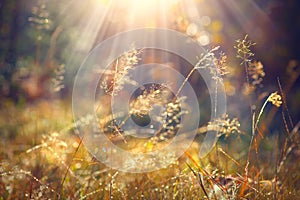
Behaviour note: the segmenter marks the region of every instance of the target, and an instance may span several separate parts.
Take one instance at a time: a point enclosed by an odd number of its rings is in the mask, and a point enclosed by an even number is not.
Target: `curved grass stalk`
[[[259,122],[260,122],[260,119],[268,102],[269,102],[276,106],[276,107],[280,107],[281,103],[282,105],[281,96],[277,94],[277,90],[276,92],[271,93],[266,100],[262,106],[259,113],[254,126],[254,130],[256,130]]]

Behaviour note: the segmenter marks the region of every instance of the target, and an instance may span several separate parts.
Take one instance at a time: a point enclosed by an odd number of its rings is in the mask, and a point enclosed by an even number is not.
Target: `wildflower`
[[[32,16],[28,18],[28,20],[32,25],[33,26],[38,30],[47,30],[49,29],[52,22],[49,18],[49,13],[47,8],[45,4],[40,1],[39,4],[39,5],[33,7],[32,10]],[[41,39],[40,33],[39,36]]]
[[[240,58],[242,60],[241,64],[243,64],[247,63],[251,61],[251,57],[255,56],[254,55],[254,54],[250,49],[250,47],[255,45],[257,43],[254,43],[250,40],[248,40],[248,35],[245,35],[244,39],[240,40],[240,39],[236,41],[237,43],[237,45],[233,47],[236,49],[237,49],[237,58]]]
[[[252,94],[255,90],[256,87],[253,85],[244,84],[242,89],[242,93],[246,96]]]
[[[214,59],[214,63],[217,68],[218,71],[221,76],[222,74],[222,76],[227,74],[229,73],[227,67],[227,55],[226,57],[225,53],[222,52],[219,54],[219,58],[215,57]]]
[[[248,66],[248,71],[249,77],[251,80],[251,84],[255,86],[260,84],[262,82],[263,78],[265,75],[265,74],[262,63],[258,61],[253,61],[255,62],[250,62]]]
[[[152,110],[152,106],[155,104],[162,105],[167,102],[166,99],[167,101],[168,92],[166,89],[161,86],[155,87],[155,85],[153,85],[148,89],[144,89],[143,93],[136,98],[135,100],[130,103],[130,108],[131,106],[130,112],[131,114],[139,116],[143,116],[148,115],[151,110]]]
[[[110,95],[115,95],[120,91],[122,90],[124,85],[127,84],[133,85],[137,85],[136,81],[132,80],[129,76],[129,71],[138,63],[139,59],[138,55],[142,52],[134,48],[133,47],[130,51],[126,52],[115,62],[114,67],[115,68],[112,74],[109,74],[113,76],[112,78],[107,76],[104,77],[100,84],[100,88],[104,89],[105,92]]]
[[[259,122],[262,114],[268,102],[270,102],[277,107],[281,107],[280,106],[282,103],[281,97],[282,96],[278,95],[277,91],[272,93],[271,93],[267,99],[264,103],[260,111],[256,120],[255,126],[253,127],[257,128]]]
[[[222,81],[222,76],[223,76],[229,73],[228,71],[227,62],[227,57],[223,52],[219,53],[219,56],[216,56],[216,51],[218,51],[220,47],[218,46],[214,48],[213,48],[209,51],[207,53],[203,54],[200,55],[199,60],[195,66],[194,69],[208,69],[214,80],[218,81]]]
[[[240,123],[237,118],[230,119],[227,114],[226,114],[221,117],[216,119],[208,124],[208,130],[212,129],[213,130],[218,131],[219,136],[226,135],[224,136],[228,137],[233,133],[240,133],[239,127],[240,129]]]
[[[183,98],[179,98],[172,102],[169,102],[166,106],[165,112],[162,113],[163,123],[163,127],[167,133],[174,134],[174,133],[180,126],[181,119],[183,115],[187,114],[188,111],[184,109],[183,110],[183,105],[185,98],[186,97],[181,97]]]
[[[277,92],[273,92],[268,98],[269,103],[270,102],[277,107],[280,107],[281,103],[282,105],[282,100],[280,99],[282,99],[280,95],[276,93],[278,92],[276,91]]]
[[[52,79],[52,83],[53,89],[54,92],[58,92],[62,90],[65,87],[63,83],[64,79],[65,71],[65,67],[63,64],[59,66],[55,69],[54,74],[55,75]]]

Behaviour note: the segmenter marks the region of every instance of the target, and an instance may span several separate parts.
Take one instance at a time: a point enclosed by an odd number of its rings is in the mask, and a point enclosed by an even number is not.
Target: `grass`
[[[51,100],[38,100],[33,103],[13,103],[9,98],[2,101],[0,117],[1,142],[0,155],[0,199],[7,199],[296,199],[300,197],[300,154],[299,133],[300,123],[294,124],[288,110],[286,91],[282,87],[278,78],[278,91],[272,91],[262,99],[258,98],[261,94],[258,89],[265,74],[261,62],[253,61],[254,54],[250,48],[255,44],[246,38],[236,41],[237,57],[242,61],[241,66],[245,68],[245,78],[248,94],[244,96],[250,103],[245,103],[245,107],[251,110],[250,116],[246,116],[251,128],[243,128],[237,117],[231,118],[229,114],[199,128],[195,141],[186,152],[169,166],[154,172],[137,174],[121,172],[110,168],[99,162],[85,148],[77,134],[73,120],[69,101],[55,97]],[[123,79],[134,65],[138,63],[137,55],[140,51],[131,51],[112,65],[112,78],[106,77],[100,86],[106,91],[108,96],[122,89],[122,84],[116,80],[125,80],[131,83],[130,79]],[[218,58],[215,52],[219,48],[215,48],[199,58],[204,65],[199,62],[189,73],[184,83],[188,81],[197,67],[205,67],[208,61],[214,62],[217,68],[209,69],[217,82],[226,78],[227,70],[225,53],[220,53]],[[146,90],[132,104],[132,110],[137,116],[142,117],[150,113],[149,102],[158,104],[163,101],[159,95],[165,91],[161,88],[153,86]],[[137,151],[151,150],[174,136],[173,132],[178,128],[176,123],[164,122],[166,127],[155,134],[150,144],[137,146]],[[218,131],[218,141],[213,150],[204,158],[200,158],[198,153],[200,141],[207,130]],[[112,137],[121,135],[123,143],[128,137],[122,134],[122,126],[111,125],[111,120],[99,119],[99,124],[111,131],[106,134]],[[282,129],[275,130],[271,135],[265,130],[273,126],[269,121],[274,117],[276,112],[281,114]],[[173,109],[179,104],[174,95],[171,99],[170,108],[165,114],[182,115],[181,110]],[[61,75],[65,72],[63,66],[57,73],[59,77],[55,82],[56,90],[63,88]],[[96,113],[101,109],[101,101],[96,108]],[[258,108],[258,112],[252,109],[254,105]],[[111,90],[118,86],[117,91]]]
[[[28,108],[15,108],[11,106],[7,111],[10,115],[1,114],[1,130],[7,130],[12,129],[8,124],[18,131],[18,135],[12,136],[7,132],[2,132],[1,153],[1,180],[0,195],[5,199],[29,198],[34,199],[66,199],[70,198],[81,199],[214,199],[297,199],[299,195],[299,146],[299,131],[297,126],[287,134],[285,143],[282,147],[278,136],[267,136],[261,140],[261,144],[256,153],[250,148],[248,161],[245,148],[246,143],[236,144],[230,135],[227,142],[219,143],[218,147],[205,158],[200,160],[197,155],[197,145],[193,144],[190,148],[177,162],[165,169],[149,173],[139,174],[131,174],[119,172],[106,167],[93,158],[81,144],[70,124],[73,118],[69,115],[70,108],[60,102],[46,104],[42,102]],[[49,112],[56,109],[56,113]],[[59,110],[57,104],[61,104]],[[69,130],[64,129],[71,126]]]

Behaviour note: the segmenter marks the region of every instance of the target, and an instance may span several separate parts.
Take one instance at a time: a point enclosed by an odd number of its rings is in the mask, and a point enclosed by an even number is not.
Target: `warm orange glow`
[[[179,2],[179,0],[128,0],[124,1],[120,1],[119,5],[120,4],[126,7],[123,8],[126,8],[127,6],[127,9],[133,8],[134,9],[136,13],[140,14],[144,13],[145,14],[151,14],[151,13],[153,14],[151,15],[156,14],[152,12],[157,12],[159,10],[164,10],[169,8]]]

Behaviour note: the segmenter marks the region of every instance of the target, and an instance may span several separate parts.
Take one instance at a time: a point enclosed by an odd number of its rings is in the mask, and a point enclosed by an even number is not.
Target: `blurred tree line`
[[[59,90],[63,88],[64,64],[68,59],[65,52],[67,44],[71,41],[70,37],[61,34],[64,29],[69,30],[71,27],[62,26],[59,19],[59,13],[63,2],[56,1],[36,0],[3,0],[0,4],[0,36],[1,40],[0,53],[0,98],[8,97],[16,101],[21,99],[26,100],[34,100],[43,97],[49,96],[49,90]]]

